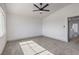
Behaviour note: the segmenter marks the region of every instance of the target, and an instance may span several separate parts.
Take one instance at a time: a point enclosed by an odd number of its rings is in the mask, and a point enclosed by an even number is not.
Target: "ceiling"
[[[50,3],[48,7],[44,8],[47,9],[51,10],[49,11],[51,12],[44,12],[41,14],[38,12],[34,12],[32,11],[37,9],[34,5],[33,7],[33,3],[6,3],[7,11],[8,14],[12,14],[22,16],[28,17],[39,18],[40,19],[41,18],[42,19],[46,17],[50,14],[55,12],[60,9],[66,6],[70,5],[70,3]],[[37,5],[39,5],[38,2]],[[44,4],[45,6],[45,3]]]

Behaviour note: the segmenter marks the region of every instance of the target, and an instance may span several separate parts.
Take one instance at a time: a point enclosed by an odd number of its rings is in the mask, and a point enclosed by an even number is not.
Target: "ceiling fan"
[[[38,9],[36,10],[32,10],[35,11],[39,11],[40,13],[40,14],[44,11],[49,12],[51,10],[44,9],[48,6],[50,5],[48,4],[47,4],[43,6],[43,3],[38,4],[41,6],[37,6],[36,4],[32,4]]]

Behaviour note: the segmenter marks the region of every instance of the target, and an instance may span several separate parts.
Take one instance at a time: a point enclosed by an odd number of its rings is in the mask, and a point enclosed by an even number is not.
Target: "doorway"
[[[78,37],[79,37],[79,16],[75,16],[73,17],[68,17],[68,40],[70,41]]]

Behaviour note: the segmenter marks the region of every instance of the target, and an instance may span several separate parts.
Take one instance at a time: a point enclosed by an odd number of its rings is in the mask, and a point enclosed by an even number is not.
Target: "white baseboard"
[[[29,39],[39,37],[43,36],[44,35],[40,35],[36,36],[26,37],[18,39],[7,40],[9,41],[13,41],[25,39]]]
[[[45,37],[47,37],[53,39],[59,40],[64,42],[68,42],[68,40],[62,40],[58,38],[56,38],[46,35],[42,35]]]

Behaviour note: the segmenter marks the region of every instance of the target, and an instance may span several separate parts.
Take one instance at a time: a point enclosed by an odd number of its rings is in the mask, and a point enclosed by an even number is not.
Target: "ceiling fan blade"
[[[35,3],[34,6],[38,8],[39,9],[40,9]]]
[[[48,11],[49,12],[51,10],[41,10],[44,11]]]
[[[35,11],[41,11],[39,10],[32,10]]]
[[[49,5],[50,4],[46,4],[45,6],[40,9],[43,9]]]

